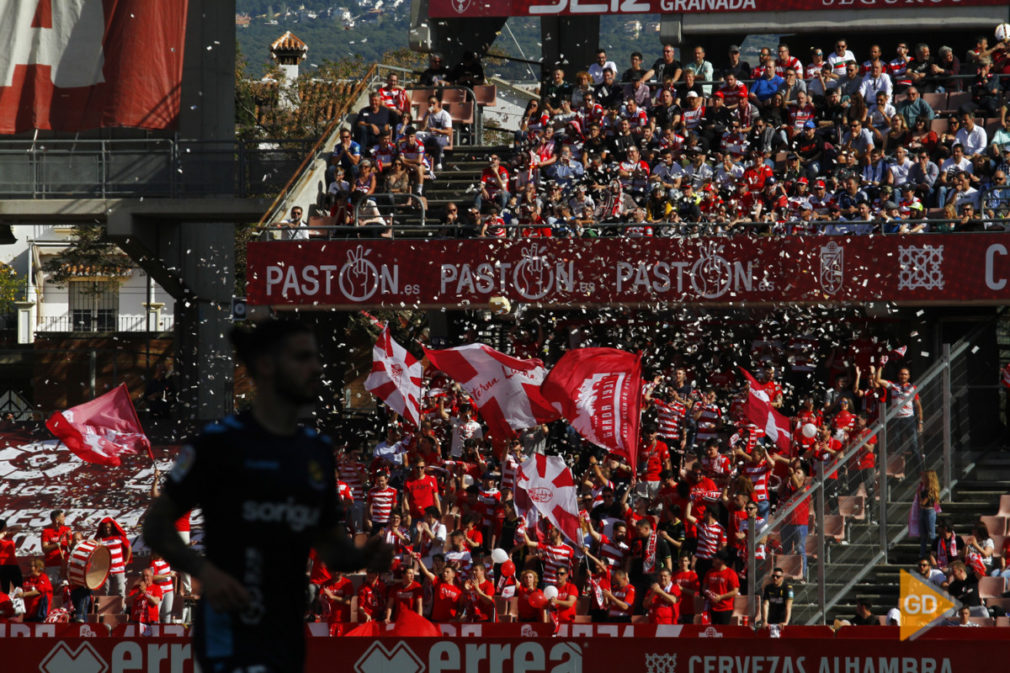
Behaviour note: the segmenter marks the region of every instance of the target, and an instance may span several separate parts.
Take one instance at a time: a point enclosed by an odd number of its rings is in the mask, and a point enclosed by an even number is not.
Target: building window
[[[69,305],[73,331],[92,332],[108,332],[117,330],[119,307],[119,285],[117,281],[74,280],[69,283],[70,294]]]

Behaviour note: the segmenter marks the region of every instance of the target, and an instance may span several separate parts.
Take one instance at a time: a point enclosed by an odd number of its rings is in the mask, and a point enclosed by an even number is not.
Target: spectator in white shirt
[[[845,74],[846,66],[849,62],[856,63],[855,55],[847,49],[847,44],[844,39],[840,39],[836,42],[835,51],[828,55],[827,61],[836,75],[840,77]]]
[[[893,89],[893,84],[889,75],[883,72],[884,65],[882,61],[877,60],[872,63],[870,72],[866,74],[860,87],[860,91],[865,101],[875,101],[880,93],[885,93],[888,102],[890,102]]]
[[[975,124],[973,115],[969,113],[960,113],[961,127],[956,134],[955,138],[956,142],[962,145],[965,156],[972,157],[984,153],[988,142],[987,134],[983,128]]]
[[[303,209],[299,206],[294,206],[291,210],[289,218],[281,222],[279,225],[286,228],[281,232],[281,240],[308,240],[309,234],[306,223],[302,221]]]
[[[603,74],[605,69],[609,68],[615,73],[619,72],[614,62],[607,59],[606,51],[602,48],[597,51],[595,62],[589,66],[588,71],[592,81],[593,86],[600,85],[603,81],[604,76]]]
[[[714,66],[705,59],[705,52],[702,46],[696,46],[694,49],[694,61],[684,65],[684,70],[689,71],[694,73],[696,80],[711,82],[714,78]],[[703,95],[707,97],[711,95],[712,88],[711,84],[702,84]]]

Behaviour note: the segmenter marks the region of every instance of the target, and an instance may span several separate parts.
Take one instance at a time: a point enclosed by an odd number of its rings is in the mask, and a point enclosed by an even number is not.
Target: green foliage
[[[74,227],[73,237],[67,248],[43,262],[42,268],[49,276],[50,280],[59,285],[65,284],[74,278],[84,276],[123,280],[133,265],[130,259],[117,246],[106,239],[104,227],[79,225]]]
[[[15,309],[14,302],[24,300],[27,288],[27,278],[19,277],[13,268],[4,263],[0,262],[0,315],[4,315],[13,313]]]

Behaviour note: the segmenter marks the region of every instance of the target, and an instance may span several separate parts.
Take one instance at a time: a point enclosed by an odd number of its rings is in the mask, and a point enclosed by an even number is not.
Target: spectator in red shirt
[[[411,477],[404,484],[404,490],[411,517],[416,520],[423,519],[425,508],[434,506],[441,516],[442,508],[437,480],[432,475],[425,473],[426,465],[424,458],[417,460],[413,465]]]
[[[55,510],[50,513],[51,524],[43,529],[41,539],[41,544],[45,562],[46,572],[53,586],[58,585],[73,540],[73,536],[70,527],[65,525],[65,513],[61,510]]]
[[[22,598],[24,599],[26,611],[25,622],[44,622],[52,606],[53,598],[53,588],[48,577],[45,573],[45,563],[39,557],[31,560],[30,573],[28,577],[24,578]]]
[[[140,580],[136,583],[128,596],[127,602],[129,606],[129,618],[131,622],[143,624],[155,624],[160,622],[160,611],[159,607],[162,599],[162,591],[155,581],[153,570],[149,568],[144,568]]]
[[[374,571],[368,571],[364,582],[357,591],[358,605],[358,622],[380,621],[386,616],[387,588],[380,578],[378,573]]]
[[[441,571],[441,577],[437,577],[422,564],[418,567],[432,585],[432,608],[430,618],[433,623],[445,623],[459,621],[463,607],[464,591],[455,584],[456,571],[450,566],[446,565]]]
[[[626,571],[621,568],[613,572],[612,586],[608,589],[603,589],[603,593],[608,605],[608,614],[607,621],[619,623],[630,623],[633,608],[635,601],[635,590]]]
[[[735,598],[739,593],[740,584],[738,575],[732,568],[727,565],[729,558],[729,551],[724,549],[717,553],[712,563],[712,569],[706,574],[702,584],[703,594],[708,602],[710,619],[712,624],[725,625],[730,623],[733,612]]]
[[[554,585],[558,590],[558,597],[549,600],[548,604],[558,623],[573,623],[575,619],[579,590],[570,580],[570,574],[567,568],[562,567],[557,570]]]
[[[0,591],[10,594],[12,587],[22,587],[22,574],[18,563],[14,541],[8,537],[10,532],[6,525],[6,520],[0,518]]]
[[[334,572],[332,577],[321,589],[321,600],[323,607],[323,614],[330,626],[330,634],[334,636],[340,625],[349,623],[351,619],[351,605],[352,599],[355,594],[353,583],[342,572]]]
[[[643,601],[643,606],[647,609],[650,623],[657,624],[676,624],[679,620],[679,610],[681,599],[681,589],[678,583],[674,581],[670,570],[664,568],[659,572],[657,581],[650,587]]]
[[[464,584],[464,588],[466,601],[465,605],[466,621],[471,622],[490,622],[494,614],[494,584],[488,579],[485,564],[477,563],[472,566],[470,576]]]
[[[545,608],[535,608],[530,602],[530,596],[538,591],[539,577],[534,570],[524,570],[520,576],[520,581],[516,590],[518,618],[519,622],[545,622],[549,619]]]
[[[678,570],[670,576],[672,581],[677,584],[680,590],[681,599],[678,604],[679,608],[679,623],[684,624],[694,623],[694,600],[699,592],[699,583],[697,573],[691,568],[692,556],[688,553],[684,553],[678,558]]]
[[[387,607],[386,621],[394,621],[405,611],[412,611],[422,616],[423,594],[423,587],[416,579],[416,570],[412,567],[408,567],[403,570],[401,581],[390,587],[389,596]]]

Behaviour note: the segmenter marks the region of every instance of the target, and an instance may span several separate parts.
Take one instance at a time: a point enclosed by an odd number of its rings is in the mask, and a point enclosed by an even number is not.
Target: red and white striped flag
[[[740,368],[749,383],[749,390],[748,397],[743,409],[746,418],[760,429],[764,430],[766,436],[774,442],[781,452],[788,453],[791,447],[791,429],[789,419],[772,407],[770,397],[764,388],[747,370]]]
[[[524,360],[505,355],[484,344],[477,343],[443,350],[425,350],[425,354],[434,366],[458,382],[474,401],[480,414],[489,427],[489,434],[496,437],[513,437],[517,431],[555,420],[560,416],[539,391],[547,373],[543,363],[536,359]]]
[[[517,506],[520,501],[519,494],[524,492],[529,500],[539,513],[550,521],[567,538],[576,544],[580,544],[580,526],[578,514],[577,489],[571,471],[560,456],[546,456],[542,454],[534,454],[519,467],[515,484]]]
[[[121,455],[134,455],[143,447],[153,459],[150,442],[144,433],[125,383],[109,392],[90,401],[61,412],[56,412],[46,423],[46,427],[76,455],[85,461],[115,467],[121,466]]]
[[[367,390],[380,399],[395,412],[410,422],[416,427],[420,427],[420,404],[423,367],[420,361],[392,338],[387,325],[380,334],[373,349],[373,363],[371,372],[363,384]]]

